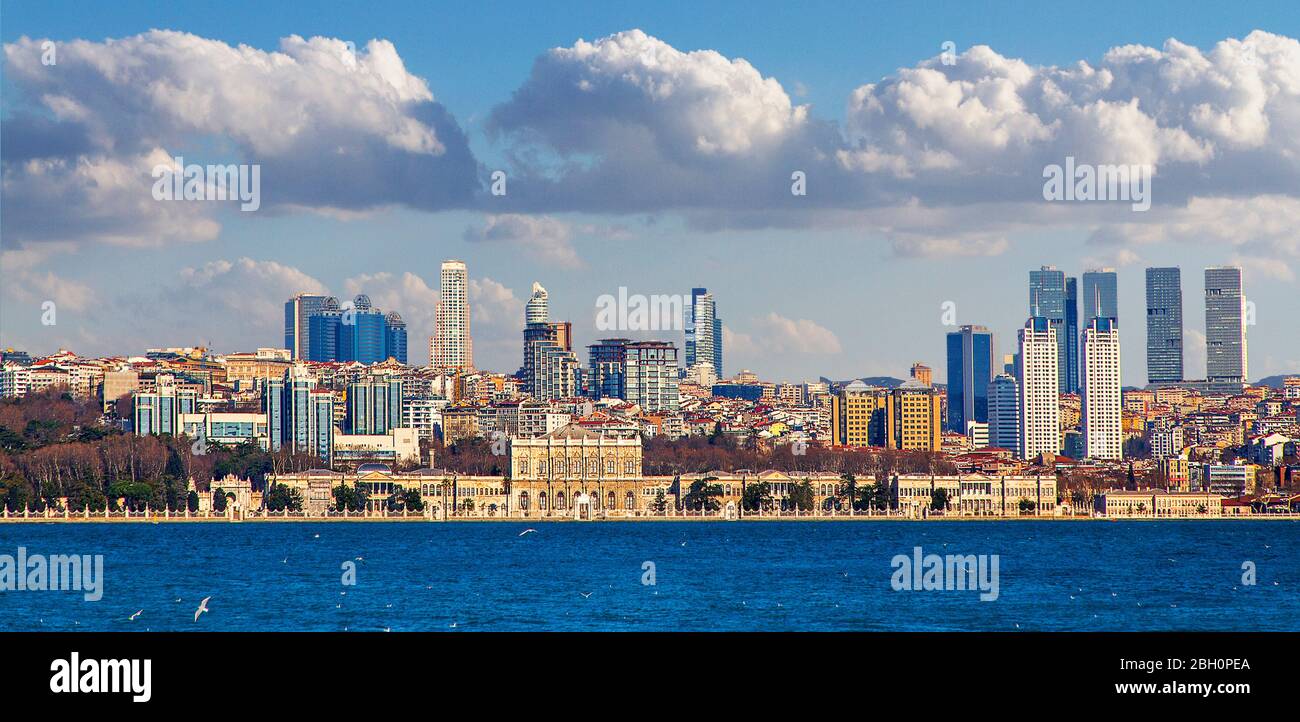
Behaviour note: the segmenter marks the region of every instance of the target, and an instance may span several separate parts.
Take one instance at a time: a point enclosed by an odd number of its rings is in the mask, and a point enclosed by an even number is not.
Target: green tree
[[[213,510],[219,513],[225,513],[227,506],[227,497],[225,492],[219,489],[213,494]]]
[[[718,478],[709,476],[697,480],[692,483],[684,499],[686,507],[693,510],[714,511],[718,510],[721,505],[717,498],[724,493],[721,485],[714,483]]]
[[[297,489],[283,484],[275,484],[267,492],[264,499],[264,504],[269,511],[276,512],[287,510],[295,512],[301,511],[303,506],[303,500],[301,492]]]
[[[1019,501],[1019,509],[1020,513],[1032,513],[1036,507],[1036,503],[1026,498],[1022,497]]]
[[[199,507],[199,498],[197,492],[193,491],[190,491],[187,496],[187,508],[192,513],[197,512]]]
[[[937,488],[932,491],[931,500],[931,509],[935,511],[942,511],[947,509],[949,502],[949,496],[947,490],[943,488]]]
[[[761,511],[770,508],[772,497],[771,486],[769,482],[764,481],[746,485],[742,498],[743,508],[748,511]]]
[[[788,495],[788,502],[792,507],[801,511],[808,511],[813,509],[815,504],[813,487],[811,481],[805,479],[803,482],[791,483]]]
[[[840,475],[841,484],[838,493],[841,498],[847,499],[851,509],[857,509],[859,502],[859,494],[857,481],[855,475],[846,471]]]
[[[663,490],[661,489],[656,492],[656,496],[651,504],[651,511],[656,514],[664,514],[667,507],[667,502]]]

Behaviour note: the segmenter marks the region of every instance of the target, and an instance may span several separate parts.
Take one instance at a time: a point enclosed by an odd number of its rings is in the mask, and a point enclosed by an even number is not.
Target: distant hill
[[[1265,386],[1273,388],[1282,388],[1284,378],[1295,376],[1300,376],[1300,372],[1294,373],[1270,376],[1258,380],[1254,385],[1261,386]]]

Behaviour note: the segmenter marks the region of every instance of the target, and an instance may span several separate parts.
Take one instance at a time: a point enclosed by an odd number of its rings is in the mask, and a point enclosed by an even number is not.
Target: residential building
[[[1058,365],[1060,356],[1056,332],[1049,318],[1039,316],[1030,318],[1018,334],[1020,360],[1018,370],[1017,386],[1019,390],[1020,411],[1018,415],[1019,445],[1022,458],[1033,459],[1043,454],[1057,454],[1061,447],[1059,398],[1060,378]]]
[[[1120,345],[1118,323],[1108,316],[1097,316],[1090,319],[1083,336],[1083,381],[1081,399],[1081,407],[1085,454],[1089,459],[1121,459],[1123,443]]]
[[[473,368],[472,340],[470,326],[470,310],[468,298],[468,279],[466,263],[456,260],[447,260],[441,264],[440,296],[435,309],[435,329],[430,341],[430,365],[438,368],[464,370]]]

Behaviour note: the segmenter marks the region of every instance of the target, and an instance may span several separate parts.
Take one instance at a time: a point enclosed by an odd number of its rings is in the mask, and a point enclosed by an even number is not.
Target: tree
[[[1019,501],[1019,509],[1020,513],[1032,513],[1036,507],[1036,503],[1026,498],[1022,497]]]
[[[717,511],[721,505],[719,500],[714,498],[722,495],[723,491],[721,485],[712,482],[717,481],[716,477],[709,476],[697,480],[691,484],[684,500],[688,509],[707,511]]]
[[[756,483],[747,484],[742,497],[743,508],[748,511],[764,511],[770,507],[772,499],[771,486],[769,482],[764,481]]]
[[[943,488],[937,488],[932,491],[931,498],[931,509],[935,511],[942,511],[946,510],[949,504],[949,498],[947,490]]]
[[[333,494],[335,501],[335,508],[340,511],[359,512],[365,510],[369,501],[367,492],[362,486],[347,486],[342,484],[333,488]]]
[[[846,471],[840,475],[841,485],[839,491],[839,496],[847,499],[851,509],[856,509],[858,504],[858,485],[855,475]]]
[[[194,491],[190,491],[187,496],[187,508],[192,513],[197,512],[199,507],[199,499],[198,494]]]
[[[661,515],[665,513],[667,506],[667,502],[663,490],[661,489],[656,492],[656,496],[651,504],[651,510],[653,513]]]
[[[213,510],[219,513],[225,513],[227,506],[227,497],[223,490],[218,489],[213,495]]]
[[[297,489],[283,484],[275,484],[265,493],[264,504],[269,511],[276,512],[287,510],[295,512],[301,511],[303,507],[303,500],[301,492]]]
[[[789,504],[794,508],[801,511],[808,511],[813,509],[815,504],[813,486],[810,480],[805,479],[804,481],[792,483],[787,496]]]

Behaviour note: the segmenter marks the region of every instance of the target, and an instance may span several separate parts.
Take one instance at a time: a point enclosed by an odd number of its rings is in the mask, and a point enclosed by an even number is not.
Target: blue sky
[[[80,224],[60,235],[6,222],[0,344],[44,352],[63,346],[85,353],[137,353],[146,347],[210,342],[219,352],[278,344],[281,300],[300,287],[347,295],[361,290],[411,321],[412,359],[423,362],[440,259],[462,258],[480,284],[474,327],[479,365],[510,372],[518,366],[521,304],[535,279],[550,290],[553,317],[573,319],[579,345],[595,341],[594,298],[623,286],[649,295],[709,286],[728,329],[727,373],[745,366],[775,380],[904,373],[912,361],[927,361],[943,378],[941,303],[956,301],[959,322],[989,324],[1006,354],[1026,312],[1028,270],[1050,262],[1077,276],[1090,266],[1118,266],[1126,385],[1144,382],[1143,266],[1182,265],[1187,329],[1202,329],[1201,268],[1242,262],[1258,322],[1249,330],[1252,377],[1300,370],[1296,285],[1295,192],[1296,89],[1276,73],[1292,51],[1300,13],[1280,2],[1187,7],[1180,3],[1089,3],[1083,6],[982,7],[974,3],[675,3],[478,3],[468,6],[392,2],[328,3],[318,10],[290,3],[116,3],[106,8],[6,2],[0,28],[6,51],[3,117],[59,115],[41,98],[70,97],[117,139],[82,160],[108,164],[138,132],[172,153],[218,157],[225,151],[266,167],[321,168],[291,153],[322,148],[307,141],[280,157],[258,157],[250,126],[260,117],[293,118],[295,109],[239,105],[191,111],[213,115],[198,132],[163,121],[141,101],[132,124],[115,121],[103,88],[143,95],[142,84],[48,76],[27,62],[22,38],[101,43],[163,28],[270,54],[289,36],[390,41],[407,75],[420,79],[463,136],[479,175],[507,166],[521,191],[507,203],[411,201],[412,182],[444,183],[441,169],[376,182],[373,205],[342,208],[313,198],[313,176],[295,178],[297,197],[274,201],[254,215],[223,209],[199,218],[139,220],[118,202],[86,223],[110,220],[125,230],[107,241]],[[1110,209],[1062,215],[1030,196],[1042,165],[1039,154],[1013,155],[1020,143],[1050,154],[1117,147],[1140,135],[1118,159],[1154,162],[1156,208],[1138,224]],[[934,62],[946,40],[960,53],[951,81],[974,65],[993,90],[1033,69],[1032,88],[998,114],[972,141],[928,125],[907,99],[900,72]],[[550,48],[574,48],[634,28],[645,32],[628,45],[657,51],[673,94],[664,104],[630,99],[618,72],[598,65],[609,53],[534,65]],[[762,172],[829,147],[850,154],[866,146],[881,152],[810,174],[810,199],[836,186],[812,213],[767,201],[744,185]],[[25,188],[19,157],[37,142],[16,133],[5,139],[5,213],[10,219],[84,214],[72,190],[51,211],[11,188]],[[1177,68],[1232,77],[1235,43],[1257,29],[1270,35],[1248,42],[1263,58],[1258,95],[1170,80]],[[1102,93],[1073,75],[1039,70],[1105,66],[1107,50],[1131,44],[1152,48],[1166,72],[1149,81],[1141,66],[1112,61],[1117,82]],[[614,79],[575,112],[563,83],[592,71]],[[1129,93],[1156,128],[1117,111],[1090,128],[1087,113],[1099,103],[1122,106]],[[712,49],[728,62],[743,59],[777,91],[693,54]],[[1070,114],[1036,106],[1048,81],[1072,98]],[[158,77],[206,83],[195,54]],[[609,161],[585,192],[553,193],[585,186],[567,164],[596,165]],[[854,91],[868,85],[887,111],[876,115],[853,101]],[[368,174],[344,170],[316,185],[367,183]],[[351,133],[351,121],[326,119],[302,131],[330,138],[331,122]],[[943,151],[946,175],[930,174],[921,161],[932,150]],[[40,325],[41,301],[58,301],[58,324]],[[1204,365],[1189,332],[1189,373]],[[69,47],[64,68],[94,57]],[[657,150],[647,156],[627,139],[647,139]],[[910,167],[870,165],[882,154]],[[450,148],[454,133],[439,125],[435,135]],[[980,145],[1001,133],[1012,139],[1002,147]],[[967,55],[975,45],[988,45],[995,57]],[[1283,160],[1252,175],[1264,155]],[[720,71],[734,92],[710,85]],[[215,232],[194,231],[205,218],[218,224]],[[760,119],[737,131],[735,117]],[[1169,38],[1195,49],[1191,60]],[[397,120],[427,116],[398,109]],[[1031,114],[1050,130],[1022,123]],[[997,98],[972,89],[991,108]]]

